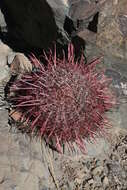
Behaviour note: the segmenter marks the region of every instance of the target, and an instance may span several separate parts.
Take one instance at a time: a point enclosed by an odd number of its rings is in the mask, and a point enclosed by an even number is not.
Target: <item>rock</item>
[[[88,181],[89,185],[93,184],[95,182],[93,181],[95,180],[91,179],[89,180]]]
[[[7,63],[8,56],[12,51],[12,49],[1,41],[0,42],[0,66],[5,66]]]
[[[12,51],[7,45],[1,42],[0,43],[0,84],[1,84],[8,81],[10,76],[9,67],[7,65],[8,60],[8,56]]]
[[[90,31],[91,30],[85,29],[77,33],[78,36],[83,39],[86,43],[90,43],[95,44],[96,42],[96,34],[95,33]]]
[[[32,174],[25,173],[27,174],[23,173],[22,172],[20,183],[18,184],[21,190],[22,189],[27,189],[28,187],[32,190],[38,190],[38,179],[36,175]]]
[[[11,70],[12,74],[18,74],[26,72],[28,72],[32,71],[32,65],[28,58],[22,53],[16,53],[14,58],[11,64]]]
[[[1,68],[0,69],[0,83],[5,83],[9,78],[9,70],[8,66],[6,66]]]
[[[72,18],[74,19],[72,20],[81,20],[86,19],[92,15],[91,10],[93,10],[93,6],[94,7],[96,6],[88,0],[82,0],[76,1],[73,0],[71,1],[70,2],[69,16]],[[92,4],[92,8],[91,6]]]
[[[96,138],[96,143],[95,144],[93,143],[89,143],[87,142],[85,143],[87,152],[88,155],[93,156],[101,155],[102,156],[104,152],[108,152],[110,148],[110,147],[109,143],[102,138]]]
[[[20,112],[16,112],[16,111],[12,109],[9,114],[10,117],[16,122],[18,122],[21,118],[22,114]]]
[[[100,176],[103,170],[103,166],[100,166],[96,167],[96,168],[92,170],[92,173],[94,176],[99,175]]]
[[[82,0],[69,0],[70,7],[69,10],[69,15],[72,19],[74,22],[77,29],[80,30],[85,28],[89,28],[89,26],[90,22],[94,19],[98,19],[98,13],[101,8],[105,2],[105,0],[101,0],[97,2],[98,1]]]
[[[61,0],[51,0],[33,1],[35,0],[27,1],[23,0],[19,2],[20,1],[12,0],[11,2],[8,0],[1,0],[0,2],[2,13],[4,14],[6,22],[8,29],[8,34],[6,37],[8,42],[9,41],[10,42],[12,46],[20,50],[29,49],[40,49],[45,48],[50,46],[52,42],[57,40],[58,42],[63,44],[68,42],[69,39],[67,34],[65,30],[64,29],[64,24],[66,16],[68,16],[68,6],[67,1]]]
[[[0,189],[6,189],[10,190],[19,189],[27,189],[29,186],[31,190],[36,190],[43,189],[43,185],[45,188],[45,186],[52,188],[52,185],[54,188],[54,184],[52,184],[50,176],[46,167],[46,162],[45,165],[42,159],[42,154],[41,149],[40,142],[35,142],[36,140],[32,142],[27,138],[21,134],[16,134],[16,132],[9,132],[10,128],[5,126],[4,121],[2,125],[2,120],[4,120],[5,122],[5,118],[3,114],[2,114],[0,118],[1,119],[0,128],[0,168],[1,166],[0,175]],[[39,180],[43,181],[39,189]],[[6,120],[6,125],[7,125],[8,120]],[[36,158],[34,155],[36,151]]]
[[[107,1],[102,9],[99,14],[98,29],[97,42],[97,46],[107,54],[118,58],[123,58],[121,59],[127,60],[127,16],[126,12],[127,8],[127,1],[125,0],[115,1],[117,0],[110,0],[112,1]]]
[[[103,184],[104,186],[108,186],[109,185],[109,181],[107,177],[105,176],[103,180]]]
[[[101,177],[97,175],[95,176],[94,177],[94,182],[95,184],[93,185],[98,186],[102,186]]]
[[[0,33],[3,32],[1,33],[7,32],[7,27],[5,19],[3,14],[0,9]]]

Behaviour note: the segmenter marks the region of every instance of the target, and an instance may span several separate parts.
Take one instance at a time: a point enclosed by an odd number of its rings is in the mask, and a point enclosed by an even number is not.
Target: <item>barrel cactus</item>
[[[28,73],[22,74],[21,78],[16,80],[11,87],[11,91],[14,92],[14,95],[10,97],[10,101],[15,110],[20,112],[21,114],[20,120],[24,122],[24,127],[21,127],[23,131],[37,136],[46,139],[46,142],[53,142],[56,149],[60,152],[62,152],[62,146],[67,144],[73,149],[75,143],[79,147],[82,152],[85,152],[85,140],[94,140],[98,136],[105,136],[107,129],[110,125],[105,113],[112,108],[115,103],[115,99],[109,87],[111,80],[105,76],[104,71],[97,71],[96,66],[100,61],[97,59],[87,64],[84,63],[84,56],[82,55],[81,59],[75,61],[74,54],[74,49],[72,43],[68,47],[68,58],[65,57],[63,52],[63,58],[61,59],[56,57],[56,52],[52,53],[50,50],[50,54],[44,56],[47,63],[45,67],[33,54],[30,59],[33,65],[34,70]]]

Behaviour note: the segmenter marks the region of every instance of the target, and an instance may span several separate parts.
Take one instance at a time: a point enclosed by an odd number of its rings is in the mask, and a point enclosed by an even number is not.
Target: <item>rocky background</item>
[[[127,190],[127,98],[127,0],[40,0],[32,1],[1,0],[0,3],[0,190],[53,190],[57,189],[64,190],[118,190]],[[51,47],[56,41],[58,49],[65,48],[70,41],[74,44],[76,56],[80,55],[80,51],[84,49],[87,60],[91,60],[97,57],[102,57],[101,67],[105,67],[107,76],[112,77],[112,87],[116,94],[118,102],[117,108],[108,114],[111,120],[113,127],[110,133],[110,137],[108,141],[103,139],[98,139],[95,145],[91,144],[87,144],[87,155],[76,154],[71,156],[65,155],[59,155],[43,148],[40,142],[34,139],[32,141],[26,136],[17,131],[15,127],[11,127],[8,123],[8,105],[5,99],[5,87],[11,76],[15,67],[18,71],[29,70],[32,65],[26,56],[31,52],[40,55],[42,50]]]

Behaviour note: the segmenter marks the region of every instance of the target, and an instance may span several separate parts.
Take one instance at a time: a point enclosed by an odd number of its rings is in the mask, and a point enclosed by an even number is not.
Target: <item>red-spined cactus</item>
[[[45,59],[47,63],[47,66],[44,66],[32,55],[31,60],[35,69],[30,73],[23,74],[21,78],[15,81],[11,88],[11,91],[14,92],[15,96],[9,98],[12,104],[22,115],[21,120],[25,122],[25,126],[24,130],[32,134],[35,134],[46,139],[47,143],[51,141],[55,142],[55,146],[58,151],[62,152],[61,145],[68,143],[72,148],[75,142],[83,152],[85,149],[84,140],[89,139],[93,139],[99,135],[105,135],[106,130],[109,125],[108,121],[104,113],[113,107],[114,103],[114,97],[111,92],[109,88],[109,84],[111,80],[106,77],[103,72],[98,72],[95,68],[97,63],[99,63],[99,59],[97,59],[92,62],[88,64],[84,64],[83,55],[80,61],[75,61],[74,56],[73,46],[71,43],[68,47],[68,56],[67,60],[64,55],[62,60],[56,57],[56,51],[53,56],[52,51],[48,57],[45,53]]]

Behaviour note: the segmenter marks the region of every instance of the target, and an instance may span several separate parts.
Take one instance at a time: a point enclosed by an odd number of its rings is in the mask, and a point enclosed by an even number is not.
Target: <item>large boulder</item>
[[[6,37],[6,40],[10,42],[10,44],[20,50],[29,49],[40,49],[49,47],[53,41],[57,41],[60,43],[65,44],[68,42],[69,38],[66,31],[64,29],[65,20],[68,15],[68,6],[67,1],[63,0],[30,0],[24,0],[20,1],[14,0],[1,0],[0,2],[0,6],[5,18],[8,30],[8,33]]]
[[[105,3],[105,5],[101,11],[99,15],[98,29],[97,42],[97,46],[98,46],[107,54],[113,56],[117,58],[124,59],[126,60],[127,58],[127,0],[110,0]]]
[[[10,74],[9,69],[7,65],[8,61],[8,56],[11,55],[12,51],[12,49],[11,49],[5,44],[0,41],[0,89],[3,84],[5,85],[9,79],[10,78]],[[1,95],[1,89],[0,91],[0,97]]]
[[[105,2],[107,0],[98,0],[100,1],[92,0],[69,0],[69,16],[71,17],[74,22],[77,29],[78,30],[82,30],[87,28],[94,32],[97,32],[97,28],[98,14],[101,8]]]

